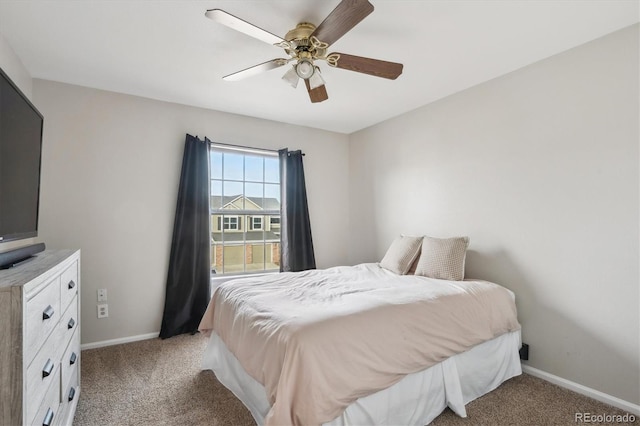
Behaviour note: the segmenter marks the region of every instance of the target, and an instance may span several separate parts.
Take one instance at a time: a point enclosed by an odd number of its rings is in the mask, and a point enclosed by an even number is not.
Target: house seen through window
[[[211,271],[216,274],[236,274],[279,271],[280,255],[280,199],[279,160],[277,154],[269,151],[243,150],[212,144],[210,151],[211,206]]]

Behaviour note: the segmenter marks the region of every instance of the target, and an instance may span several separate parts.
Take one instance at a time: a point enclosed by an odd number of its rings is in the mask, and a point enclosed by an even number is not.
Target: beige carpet
[[[187,426],[195,425],[234,426],[254,425],[252,417],[239,400],[218,382],[212,372],[200,370],[201,355],[207,340],[201,335],[184,335],[165,340],[155,339],[97,349],[83,351],[81,361],[81,396],[74,422],[75,426],[112,425],[164,425]],[[467,426],[486,425],[576,425],[574,413],[609,414],[624,414],[624,412],[528,375],[523,375],[506,382],[496,390],[467,405],[468,419],[459,418],[448,409],[431,423],[438,426],[463,425]]]

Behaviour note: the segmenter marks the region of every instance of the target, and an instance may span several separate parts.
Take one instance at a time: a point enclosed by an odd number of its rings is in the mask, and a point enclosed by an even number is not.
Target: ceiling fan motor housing
[[[314,24],[306,22],[298,23],[296,27],[289,31],[285,36],[285,40],[292,42],[295,47],[295,51],[293,51],[286,49],[287,53],[298,58],[307,56],[301,52],[308,52],[312,60],[324,57],[326,53],[326,48],[319,48],[318,46],[311,42],[310,38],[316,28]]]

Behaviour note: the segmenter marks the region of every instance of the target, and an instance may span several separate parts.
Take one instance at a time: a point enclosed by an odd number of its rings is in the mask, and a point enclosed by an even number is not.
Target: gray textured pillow
[[[443,239],[425,236],[422,243],[422,251],[416,267],[415,275],[419,275],[433,278],[459,281],[464,279],[466,252],[469,242],[469,237],[460,237]]]
[[[422,237],[414,237],[401,235],[394,240],[380,263],[380,266],[391,271],[401,275],[406,274],[419,253],[422,242]]]

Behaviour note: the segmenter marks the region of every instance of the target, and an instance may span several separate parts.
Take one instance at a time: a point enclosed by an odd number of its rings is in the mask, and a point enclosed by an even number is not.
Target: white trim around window
[[[251,230],[263,230],[263,217],[261,216],[253,216],[249,218],[251,222],[250,227]]]

